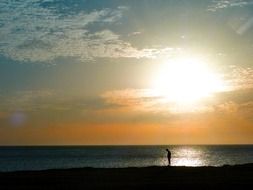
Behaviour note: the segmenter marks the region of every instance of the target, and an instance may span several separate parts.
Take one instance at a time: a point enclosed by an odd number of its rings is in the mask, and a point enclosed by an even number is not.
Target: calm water
[[[101,167],[105,168],[116,167],[131,167],[135,166],[138,167],[155,165],[162,166],[167,164],[165,148],[169,148],[172,153],[172,165],[179,166],[185,165],[186,166],[218,166],[227,164],[232,165],[236,164],[251,163],[253,162],[253,145],[244,145],[242,146],[81,146],[63,147],[65,146],[57,147],[0,147],[0,171],[32,170],[36,170],[56,168],[66,168],[89,167]]]

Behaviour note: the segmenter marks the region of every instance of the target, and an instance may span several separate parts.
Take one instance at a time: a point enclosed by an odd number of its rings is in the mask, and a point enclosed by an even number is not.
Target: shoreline
[[[134,169],[138,169],[161,168],[203,168],[225,168],[230,167],[238,168],[253,167],[253,161],[252,163],[248,163],[231,165],[227,164],[219,166],[214,166],[210,165],[206,166],[168,166],[164,165],[164,166],[157,165],[143,166],[138,167],[134,166],[126,167],[94,167],[90,166],[71,168],[53,168],[47,169],[29,170],[24,170],[6,171],[0,171],[0,174],[20,173],[25,173],[36,172],[34,173],[41,172],[62,171],[75,170],[84,170],[88,169],[88,170],[92,169],[97,170],[109,170]]]
[[[54,169],[35,171],[0,172],[0,189],[159,189],[163,188],[190,189],[195,189],[232,188],[237,187],[241,189],[243,187],[253,186],[253,163],[237,165],[227,165],[218,167],[214,166],[189,167],[185,166],[169,166],[171,167],[163,166],[136,167],[122,168],[94,168],[90,167],[66,169]]]

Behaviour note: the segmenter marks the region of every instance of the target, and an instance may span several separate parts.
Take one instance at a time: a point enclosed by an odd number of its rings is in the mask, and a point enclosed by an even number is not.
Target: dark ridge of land
[[[215,167],[163,167],[157,166],[134,168],[135,167],[125,168],[88,168],[66,169],[58,169],[35,171],[0,172],[0,190],[11,189],[23,189],[27,190],[32,189],[45,189],[49,190],[54,189],[121,189],[201,189],[235,189],[233,188],[243,189],[247,188],[251,189],[253,186],[253,164],[246,164],[242,165]]]

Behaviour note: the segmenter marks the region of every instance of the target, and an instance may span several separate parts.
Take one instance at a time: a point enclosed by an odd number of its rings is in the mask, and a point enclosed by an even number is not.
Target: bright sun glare
[[[180,58],[174,59],[163,64],[160,69],[154,82],[154,87],[155,93],[168,99],[168,101],[172,101],[178,103],[192,103],[197,101],[203,98],[211,96],[214,93],[225,89],[222,81],[218,74],[212,71],[205,62],[200,59],[187,57],[189,58]]]

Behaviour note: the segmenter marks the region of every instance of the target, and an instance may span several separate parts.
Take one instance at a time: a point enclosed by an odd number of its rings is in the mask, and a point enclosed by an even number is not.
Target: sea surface
[[[188,146],[176,145],[171,146],[168,145],[164,146],[39,146],[0,147],[0,171],[41,170],[47,169],[64,168],[94,167],[99,168],[143,167],[144,166],[167,166],[166,148],[169,148],[172,154],[172,166],[214,166],[231,165],[249,163],[253,163],[253,145],[210,145],[206,146],[202,145],[186,145]]]

